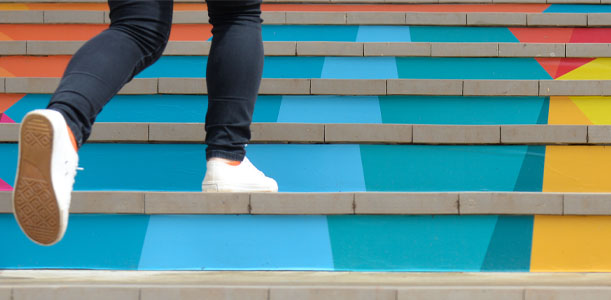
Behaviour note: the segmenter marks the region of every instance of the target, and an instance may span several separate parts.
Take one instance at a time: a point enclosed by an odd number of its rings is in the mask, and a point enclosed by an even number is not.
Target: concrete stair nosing
[[[338,56],[361,57],[389,56],[400,57],[530,57],[534,58],[545,57],[597,58],[610,56],[609,48],[611,44],[607,43],[588,43],[584,44],[562,43],[470,43],[402,42],[336,42],[289,41],[285,42],[264,42],[265,56]],[[11,56],[35,56],[72,55],[85,43],[82,41],[0,41],[0,55]],[[163,55],[172,56],[205,56],[209,54],[210,42],[206,41],[170,41]]]
[[[251,127],[252,135],[252,143],[279,143],[334,144],[422,144],[445,145],[611,145],[611,125],[441,125],[399,124],[337,124],[305,123],[253,123]],[[89,142],[95,143],[205,143],[205,124],[201,123],[95,123]],[[12,124],[0,124],[0,143],[14,143],[18,141],[19,123]]]
[[[287,78],[263,78],[259,91],[261,95],[369,95],[373,96],[388,95],[440,95],[473,96],[611,96],[611,81],[607,80],[475,80],[449,79],[351,79]],[[205,78],[141,78],[132,80],[118,93],[123,95],[130,94],[134,95],[151,94],[207,94],[207,88]],[[59,84],[60,78],[36,77],[0,77],[0,93],[20,93],[43,94],[53,93]]]
[[[398,12],[380,11],[374,12],[352,11],[341,12],[331,11],[265,11],[261,14],[265,24],[282,25],[398,25],[425,26],[431,25],[460,26],[500,26],[523,27],[555,27],[560,26],[591,27],[603,27],[611,25],[611,14],[607,13],[536,13],[514,12]],[[109,11],[66,10],[5,10],[0,12],[0,24],[110,24]],[[208,24],[208,19],[207,11],[174,11],[173,24]],[[361,1],[354,1],[358,4],[365,4]],[[386,1],[381,4],[390,4]]]
[[[607,216],[611,215],[611,193],[552,193],[530,192],[373,192],[309,193],[212,193],[190,192],[104,192],[74,192],[71,209],[71,213],[112,214],[250,214],[279,215],[461,215],[596,215]],[[11,192],[0,192],[0,213],[12,213]]]

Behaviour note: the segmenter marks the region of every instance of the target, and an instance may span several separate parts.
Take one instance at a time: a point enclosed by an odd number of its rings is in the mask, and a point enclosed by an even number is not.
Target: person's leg
[[[47,109],[29,112],[22,122],[19,141],[19,160],[13,198],[13,205],[16,218],[20,226],[29,238],[42,245],[51,245],[62,239],[67,226],[71,193],[78,162],[77,147],[87,140],[96,117],[106,103],[128,82],[137,74],[160,57],[167,41],[171,25],[172,9],[172,1],[143,1],[133,0],[121,1],[109,0],[112,21],[110,28],[86,43],[72,58],[59,85]]]
[[[206,120],[206,130],[207,158],[217,157],[240,161],[245,157],[244,145],[250,141],[250,126],[262,74],[264,57],[261,30],[261,0],[247,1],[207,0],[208,10],[213,33],[212,44],[208,60],[206,81],[207,80],[209,102]]]
[[[206,118],[207,170],[202,186],[203,192],[248,192],[257,191],[274,192],[278,190],[277,182],[258,171],[245,156],[245,146],[251,138],[250,128],[254,107],[262,75],[264,54],[261,32],[261,0],[240,1],[207,0],[210,22],[213,26],[213,38],[207,66],[207,80],[209,104]]]
[[[109,0],[111,24],[109,28],[88,42],[78,50],[71,60],[58,87],[47,108],[61,112],[74,134],[79,146],[86,141],[90,134],[93,123],[105,104],[128,82],[137,74],[157,60],[161,55],[169,38],[172,20],[173,1],[167,0],[139,1],[135,0]]]

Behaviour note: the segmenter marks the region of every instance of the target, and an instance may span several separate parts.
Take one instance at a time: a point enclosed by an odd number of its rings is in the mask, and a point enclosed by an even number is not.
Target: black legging
[[[50,102],[48,108],[58,111],[64,115],[80,146],[88,139],[93,123],[105,104],[127,83],[141,71],[152,64],[161,56],[169,38],[172,20],[173,2],[166,0],[109,0],[111,24],[109,28],[86,43],[72,58],[57,89]],[[242,160],[245,154],[244,146],[250,139],[250,126],[263,70],[263,46],[261,34],[260,0],[238,1],[208,0],[208,12],[213,29],[213,38],[207,66],[207,81],[209,100],[206,127],[207,158],[220,157],[235,160]]]

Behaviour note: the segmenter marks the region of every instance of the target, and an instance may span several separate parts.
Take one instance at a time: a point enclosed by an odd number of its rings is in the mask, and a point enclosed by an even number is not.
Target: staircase
[[[70,58],[79,46],[109,25],[106,2],[91,0],[69,3],[41,0],[0,0],[0,241],[0,300],[37,299],[468,299],[611,299],[611,153],[611,58],[611,2],[606,0],[435,0],[352,0],[264,1],[263,32],[266,58],[263,80],[254,116],[253,139],[246,152],[254,164],[279,183],[279,194],[200,194],[205,167],[204,120],[207,105],[205,68],[211,30],[202,1],[177,0],[171,40],[163,57],[121,90],[100,115],[89,142],[80,151],[80,165],[86,169],[77,175],[68,231],[63,241],[52,247],[40,247],[26,240],[13,218],[10,198],[17,160],[18,123],[28,111],[46,106]]]

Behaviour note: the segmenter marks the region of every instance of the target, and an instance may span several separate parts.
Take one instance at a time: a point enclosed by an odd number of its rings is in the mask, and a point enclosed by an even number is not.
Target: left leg
[[[207,170],[201,189],[206,192],[243,192],[258,191],[273,192],[278,190],[277,183],[256,169],[245,156],[245,145],[249,142],[251,135],[250,128],[256,99],[262,75],[264,54],[261,32],[261,0],[230,1],[224,0],[207,0],[210,22],[213,26],[213,36],[211,49],[208,60],[207,81],[209,99],[208,112],[206,118]]]

